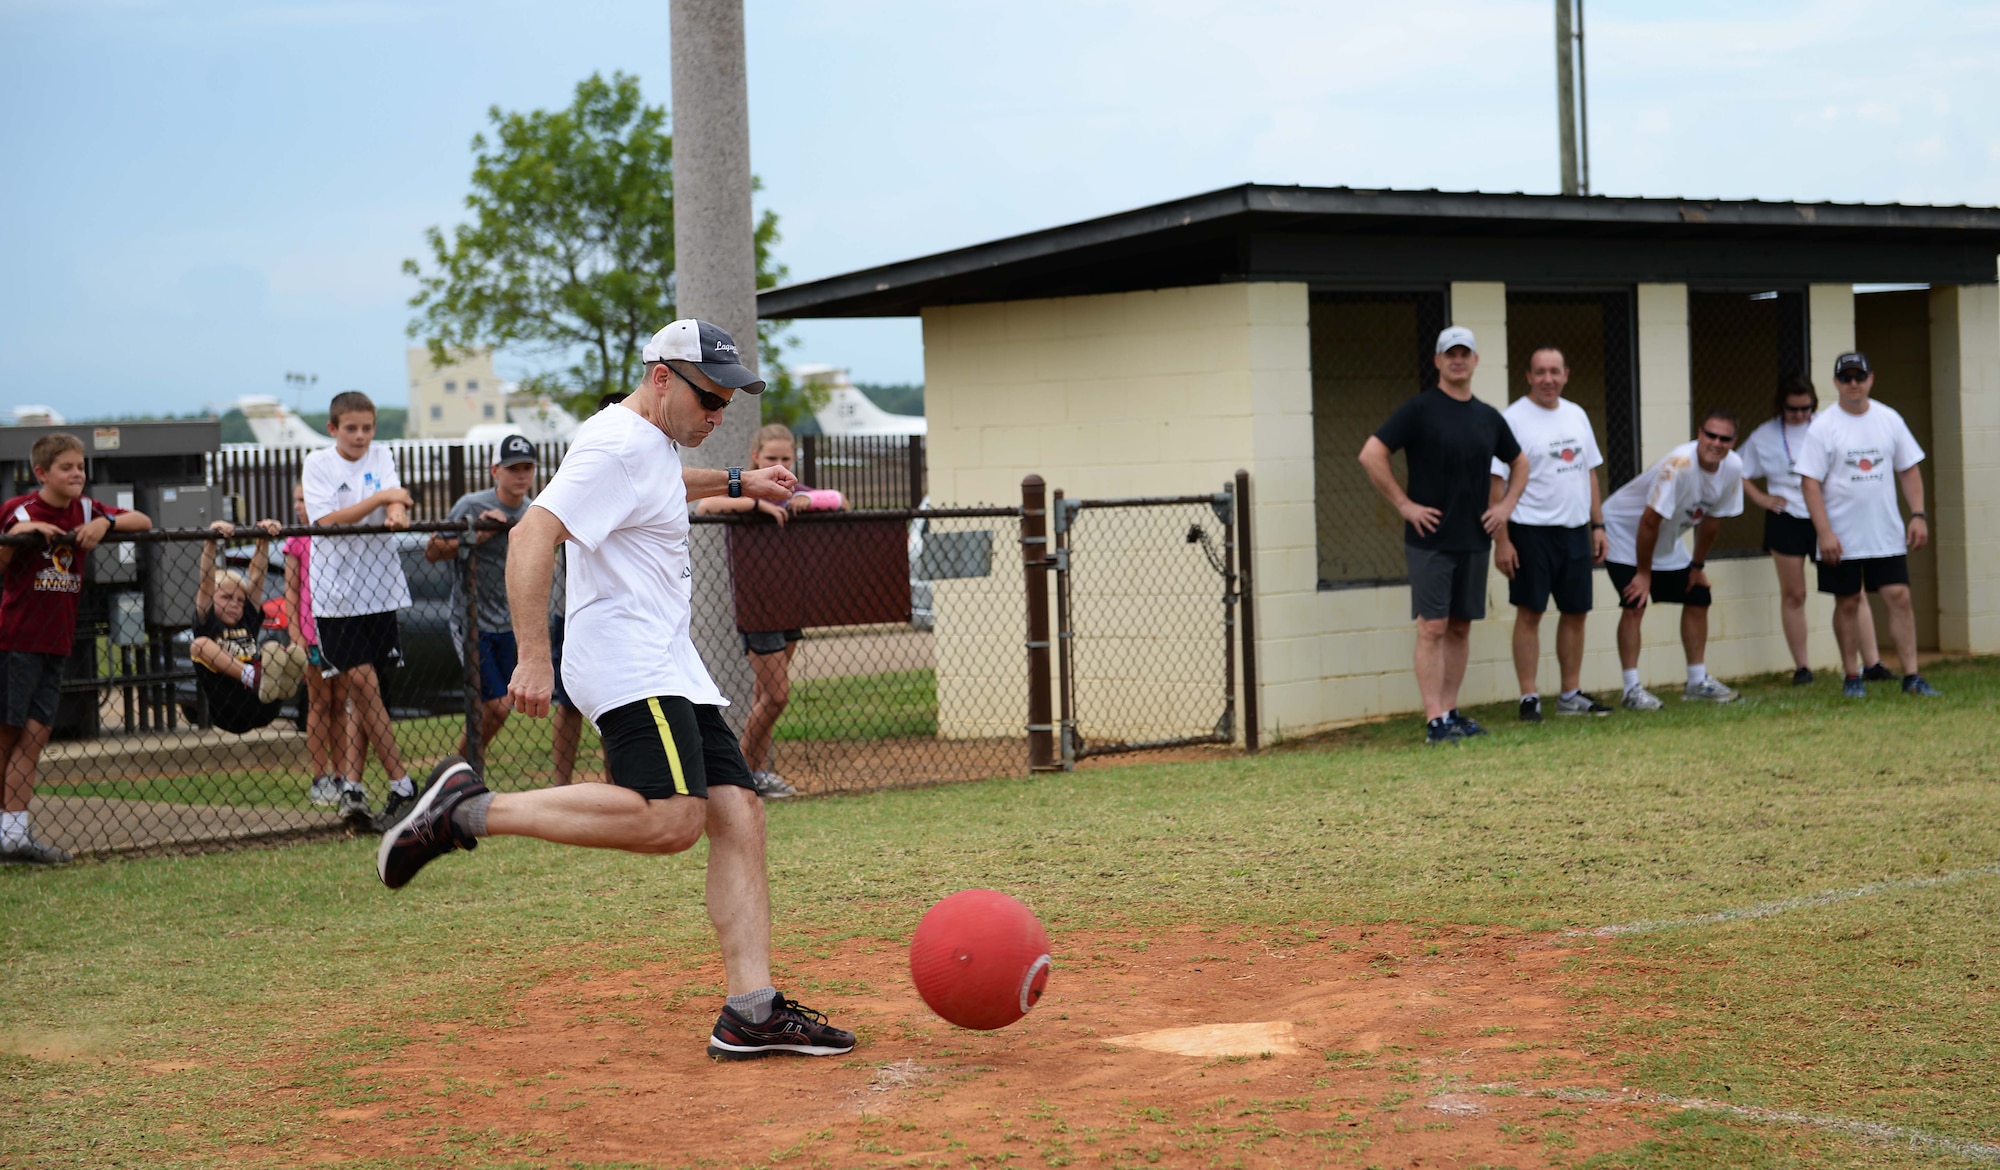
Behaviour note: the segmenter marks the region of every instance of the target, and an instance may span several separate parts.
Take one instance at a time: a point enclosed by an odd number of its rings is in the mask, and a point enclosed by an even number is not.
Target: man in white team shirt
[[[702,443],[736,393],[759,394],[765,386],[742,364],[730,335],[711,324],[690,319],[673,322],[645,344],[643,382],[631,395],[581,425],[555,476],[512,532],[506,583],[520,655],[508,692],[516,710],[536,718],[548,714],[553,684],[546,612],[556,545],[568,541],[563,680],[568,697],[598,727],[611,781],[494,795],[460,759],[442,762],[410,815],[386,835],[378,854],[378,874],[391,889],[405,885],[427,861],[491,834],[645,853],[677,853],[710,836],[706,903],[725,959],[728,997],[708,1044],[710,1056],[736,1060],[781,1052],[826,1056],[851,1051],[855,1037],[776,991],[769,973],[770,918],[762,806],[735,737],[719,711],[726,704],[690,638],[691,577],[689,499],[723,494],[787,501],[797,484],[787,469],[683,469],[678,448]]]
[[[1865,355],[1852,351],[1837,358],[1834,375],[1840,402],[1815,418],[1797,466],[1806,503],[1818,536],[1818,590],[1836,596],[1834,623],[1847,697],[1865,697],[1859,617],[1863,589],[1881,595],[1903,673],[1904,693],[1932,698],[1940,693],[1920,675],[1907,553],[1928,543],[1924,488],[1918,466],[1926,456],[1898,411],[1870,400],[1874,376]],[[1895,497],[1899,481],[1912,512],[1905,526]]]
[[[1620,595],[1621,615],[1617,635],[1624,685],[1622,705],[1633,710],[1657,710],[1664,704],[1640,683],[1639,666],[1644,611],[1649,601],[1683,605],[1680,628],[1687,666],[1686,700],[1729,702],[1739,698],[1735,691],[1708,675],[1704,663],[1712,594],[1704,563],[1723,519],[1743,513],[1742,462],[1733,450],[1739,425],[1733,412],[1716,407],[1701,418],[1696,439],[1680,445],[1606,499],[1602,509],[1608,537],[1607,573]],[[1695,532],[1692,556],[1680,537],[1691,529]]]
[[[1555,708],[1557,715],[1610,715],[1610,709],[1580,689],[1585,627],[1593,599],[1593,566],[1603,561],[1607,550],[1597,469],[1603,462],[1589,419],[1581,407],[1561,397],[1570,375],[1565,356],[1557,345],[1539,345],[1529,355],[1527,395],[1512,402],[1503,414],[1529,462],[1527,485],[1505,529],[1495,537],[1495,567],[1509,579],[1509,600],[1516,610],[1512,647],[1521,696],[1518,717],[1526,722],[1540,722],[1543,706],[1536,681],[1540,657],[1540,623],[1552,596],[1560,613],[1556,638],[1560,688]],[[1510,468],[1496,459],[1492,466],[1494,503],[1504,496]]]

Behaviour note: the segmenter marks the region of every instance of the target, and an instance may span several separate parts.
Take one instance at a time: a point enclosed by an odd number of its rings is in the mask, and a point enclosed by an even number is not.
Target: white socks
[[[1520,698],[1524,701],[1531,700],[1539,700],[1540,696],[1538,691],[1531,691],[1523,694]]]
[[[393,794],[404,796],[414,796],[416,791],[413,781],[407,775],[391,783],[390,788]]]
[[[1687,681],[1690,686],[1697,685],[1706,680],[1708,675],[1704,664],[1688,664],[1687,669]]]
[[[1561,692],[1560,699],[1565,700],[1574,700],[1582,693],[1580,688]]]
[[[256,664],[244,663],[239,678],[240,683],[254,693],[258,690],[259,682],[259,669]]]
[[[1639,671],[1635,669],[1625,669],[1623,673],[1623,680],[1624,690],[1629,691],[1639,687]]]
[[[29,816],[28,811],[20,812],[0,812],[0,842],[10,846],[25,845],[30,839]]]

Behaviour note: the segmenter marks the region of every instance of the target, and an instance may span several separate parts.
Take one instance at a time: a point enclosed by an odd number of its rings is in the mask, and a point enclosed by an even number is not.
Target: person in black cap
[[[1865,354],[1850,351],[1836,359],[1834,375],[1839,397],[1837,407],[1821,412],[1813,421],[1796,468],[1818,540],[1818,591],[1836,596],[1834,626],[1847,698],[1865,698],[1858,614],[1864,588],[1881,596],[1903,672],[1902,689],[1911,696],[1934,697],[1940,693],[1920,675],[1907,553],[1928,543],[1928,522],[1919,464],[1926,456],[1901,415],[1888,405],[1870,401],[1874,376]],[[1906,524],[1896,504],[1899,482],[1911,512]]]
[[[626,400],[595,415],[580,427],[560,467],[514,531],[506,581],[521,655],[508,691],[516,709],[535,718],[548,714],[553,682],[545,616],[556,547],[567,542],[564,688],[603,738],[610,781],[495,794],[462,759],[441,761],[409,817],[386,833],[377,857],[377,874],[392,890],[407,884],[428,861],[491,835],[515,835],[574,845],[658,854],[682,852],[708,836],[707,908],[723,953],[728,996],[706,1046],[711,1057],[741,1060],[780,1052],[820,1056],[852,1051],[856,1037],[776,990],[770,974],[770,912],[762,804],[735,735],[721,716],[723,698],[690,638],[692,580],[690,500],[717,495],[787,502],[798,484],[788,468],[683,469],[679,449],[705,441],[737,394],[761,394],[765,384],[742,364],[730,335],[706,322],[684,319],[664,328],[645,347],[643,381]]]
[[[518,658],[505,587],[505,573],[508,551],[508,529],[479,530],[469,564],[477,600],[477,648],[481,698],[481,746],[495,738],[512,709],[506,691]],[[519,434],[508,436],[498,446],[490,469],[494,487],[468,493],[455,502],[445,519],[462,523],[467,517],[512,526],[528,510],[537,467],[535,445]],[[465,571],[453,572],[449,619],[453,645],[465,652]],[[425,548],[425,561],[434,563],[456,559],[462,538],[453,532],[433,534]],[[458,749],[461,756],[468,748],[462,732]],[[384,827],[397,821],[384,809]]]

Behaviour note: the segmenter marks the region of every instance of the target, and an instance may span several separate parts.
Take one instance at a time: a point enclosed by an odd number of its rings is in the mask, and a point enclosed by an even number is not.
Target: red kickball
[[[944,898],[924,915],[911,942],[910,966],[913,981],[924,1002],[944,1020],[971,1030],[994,1030],[1015,1022],[1039,1001],[1047,985],[1050,963],[1047,934],[1032,912],[1018,900],[991,889],[971,889]]]

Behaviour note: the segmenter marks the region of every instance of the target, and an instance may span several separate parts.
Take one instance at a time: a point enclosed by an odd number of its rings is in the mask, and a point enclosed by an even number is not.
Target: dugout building
[[[1249,185],[761,293],[761,317],[922,317],[931,496],[941,504],[1012,501],[1029,472],[1078,496],[1125,496],[1213,490],[1240,467],[1253,474],[1261,725],[1266,738],[1419,707],[1399,519],[1373,492],[1355,458],[1366,436],[1432,373],[1432,341],[1446,323],[1474,328],[1483,354],[1474,392],[1499,407],[1522,394],[1527,347],[1551,340],[1570,355],[1569,396],[1589,413],[1606,456],[1605,494],[1691,435],[1696,414],[1718,404],[1738,412],[1744,434],[1766,418],[1781,373],[1806,372],[1829,407],[1835,354],[1861,348],[1877,370],[1875,397],[1902,412],[1922,445],[1933,544],[1911,558],[1921,646],[1951,652],[2000,653],[2000,208],[1510,195]],[[1709,565],[1716,587],[1708,667],[1722,678],[1789,669],[1773,568],[1759,550],[1760,516],[1726,524]],[[1514,698],[1505,580],[1493,573],[1488,619],[1475,627],[1464,699],[1474,704]],[[1600,570],[1584,687],[1616,692],[1616,595]],[[940,731],[950,735],[954,690],[1024,684],[1017,678],[953,677],[949,630],[939,629]],[[1675,682],[1682,673],[1675,621],[1648,622],[1647,683]],[[1829,598],[1810,600],[1815,665],[1834,662]]]

